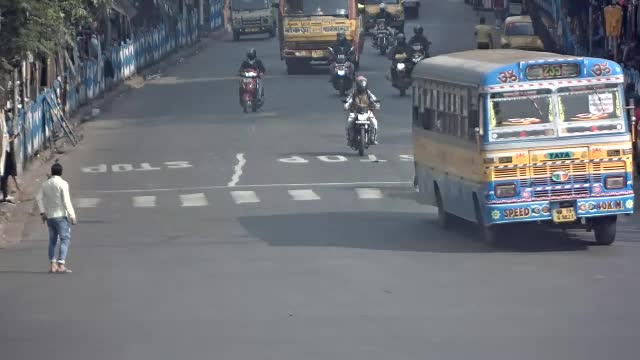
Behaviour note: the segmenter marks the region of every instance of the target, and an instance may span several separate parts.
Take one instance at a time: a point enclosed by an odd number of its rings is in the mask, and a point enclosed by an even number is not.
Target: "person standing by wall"
[[[9,190],[9,180],[12,176],[17,188],[17,182],[16,178],[17,174],[17,165],[15,155],[14,143],[17,137],[17,134],[13,134],[12,121],[4,123],[7,125],[1,135],[3,136],[2,147],[0,150],[3,154],[3,161],[0,161],[0,165],[2,165],[2,172],[0,178],[0,190],[2,197],[0,198],[0,202],[14,204],[14,200],[10,197]],[[4,115],[0,120],[1,121],[5,122]]]
[[[70,199],[69,186],[67,182],[61,178],[63,170],[62,165],[56,162],[51,168],[51,177],[43,183],[36,197],[42,221],[47,223],[49,234],[49,242],[48,253],[50,264],[50,272],[70,273],[72,271],[65,267],[70,241],[70,225],[77,225],[76,216]],[[59,238],[60,244],[59,255],[57,259],[55,255],[56,247]]]

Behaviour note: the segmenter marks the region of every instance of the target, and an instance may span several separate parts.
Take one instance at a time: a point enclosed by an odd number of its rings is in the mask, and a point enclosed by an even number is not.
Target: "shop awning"
[[[114,10],[124,15],[130,19],[136,16],[137,12],[136,8],[133,6],[129,0],[113,0],[112,7]]]

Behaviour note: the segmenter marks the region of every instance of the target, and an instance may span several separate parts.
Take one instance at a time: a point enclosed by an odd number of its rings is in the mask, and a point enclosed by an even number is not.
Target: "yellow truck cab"
[[[280,0],[278,4],[279,10],[279,40],[281,55],[281,59],[285,61],[288,74],[295,74],[301,72],[315,62],[328,63],[329,59],[329,53],[328,48],[335,43],[338,32],[344,32],[348,41],[354,46],[355,52],[353,61],[355,66],[358,67],[363,45],[364,37],[360,36],[363,31],[357,0]]]
[[[393,15],[394,19],[393,24],[386,24],[400,32],[404,33],[405,17],[404,8],[401,0],[360,0],[360,3],[364,5],[364,10],[363,19],[365,23],[365,29],[368,31],[375,26],[375,16],[380,12],[380,3],[385,3],[386,11]]]

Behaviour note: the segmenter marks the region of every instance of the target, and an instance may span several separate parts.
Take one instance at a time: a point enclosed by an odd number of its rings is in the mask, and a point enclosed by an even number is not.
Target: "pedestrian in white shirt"
[[[43,183],[36,197],[42,221],[47,223],[49,234],[49,241],[48,254],[50,262],[50,272],[70,273],[71,271],[65,265],[70,242],[70,225],[76,225],[77,222],[74,210],[70,199],[69,186],[67,182],[61,178],[63,169],[62,164],[56,163],[51,166],[51,177]],[[60,241],[59,257],[56,260],[55,253],[58,237]]]

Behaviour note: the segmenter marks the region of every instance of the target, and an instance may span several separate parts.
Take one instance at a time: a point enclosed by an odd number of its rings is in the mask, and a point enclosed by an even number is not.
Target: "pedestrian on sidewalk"
[[[480,24],[475,26],[475,33],[477,49],[490,49],[493,47],[493,43],[491,35],[491,27],[485,24],[486,20],[483,16],[480,19]]]
[[[50,272],[70,273],[72,271],[65,267],[70,241],[70,225],[77,225],[76,216],[70,199],[69,186],[67,182],[61,178],[63,170],[62,165],[56,162],[51,168],[51,175],[49,179],[43,183],[38,193],[36,198],[42,220],[47,223],[49,234],[49,241],[48,254],[50,262]],[[56,260],[55,254],[58,238],[60,241],[59,256]]]
[[[4,163],[2,164],[3,168],[2,176],[0,178],[0,191],[2,195],[0,202],[14,204],[14,200],[10,197],[9,188],[9,179],[13,178],[17,189],[18,187],[16,178],[17,174],[17,167],[14,148],[15,148],[14,143],[18,135],[12,133],[12,126],[8,126],[7,131],[3,134],[1,134],[4,138],[2,143],[4,148],[0,150],[4,152]],[[8,124],[12,124],[12,122],[7,122]],[[4,119],[0,119],[0,121],[4,121]]]

